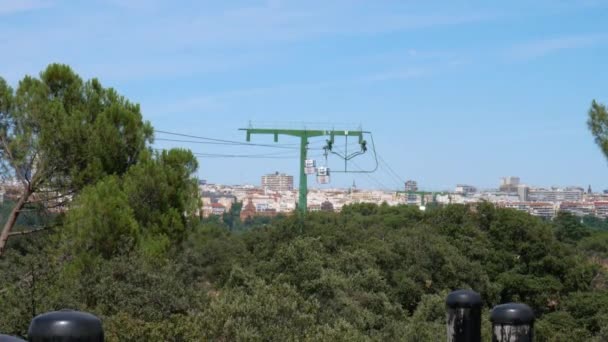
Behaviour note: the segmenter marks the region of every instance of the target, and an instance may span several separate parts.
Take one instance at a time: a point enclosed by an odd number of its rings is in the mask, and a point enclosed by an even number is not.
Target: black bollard
[[[450,293],[446,299],[447,321],[447,342],[481,342],[481,310],[482,304],[481,297],[478,293],[471,290],[457,290]]]
[[[95,316],[88,313],[70,310],[62,310],[42,314],[35,317],[30,324],[28,332],[28,341],[33,342],[44,342],[48,341],[59,342],[104,342],[104,335],[101,320]]]
[[[533,325],[535,318],[533,310],[528,305],[517,303],[509,303],[495,306],[491,313],[490,319],[492,323],[492,342],[529,342],[533,341]]]
[[[22,339],[17,337],[1,334],[0,335],[0,342],[24,342],[26,341]]]

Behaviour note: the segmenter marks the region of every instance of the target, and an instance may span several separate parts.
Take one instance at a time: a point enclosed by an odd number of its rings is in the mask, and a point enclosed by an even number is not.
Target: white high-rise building
[[[293,190],[293,176],[282,173],[276,172],[273,174],[269,174],[262,176],[262,186],[264,189],[276,191],[289,191]]]
[[[540,188],[530,189],[528,195],[528,200],[532,201],[547,202],[561,202],[565,201],[572,202],[580,201],[583,199],[584,189],[580,188],[572,187],[567,188],[558,188],[546,189]]]
[[[463,184],[458,184],[455,189],[454,192],[460,194],[472,194],[477,192],[477,190],[474,186]]]
[[[412,180],[407,180],[405,183],[405,191],[408,192],[417,192],[418,190],[418,185],[416,181]]]
[[[520,179],[519,177],[511,176],[507,176],[509,177],[505,177],[501,178],[500,191],[507,192],[517,193],[518,189],[517,189],[520,183]]]

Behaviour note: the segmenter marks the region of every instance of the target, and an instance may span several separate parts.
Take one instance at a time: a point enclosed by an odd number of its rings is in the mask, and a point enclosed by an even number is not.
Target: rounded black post
[[[490,319],[492,323],[492,342],[529,342],[533,341],[533,325],[535,318],[533,310],[525,304],[515,303],[509,303],[495,306],[491,313]]]
[[[26,341],[22,339],[17,337],[1,334],[0,335],[0,342],[24,342]]]
[[[481,342],[481,312],[482,302],[481,297],[478,293],[471,290],[457,290],[450,293],[446,299],[447,321],[447,342]]]
[[[28,332],[28,341],[35,342],[51,341],[56,342],[104,342],[104,335],[101,320],[95,316],[88,313],[70,310],[62,310],[42,314],[35,317],[30,324]]]

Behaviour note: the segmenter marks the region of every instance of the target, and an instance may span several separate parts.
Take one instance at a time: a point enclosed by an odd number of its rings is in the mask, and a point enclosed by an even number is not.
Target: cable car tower
[[[365,173],[374,172],[376,169],[370,171],[347,171],[347,161],[367,151],[367,143],[364,138],[364,134],[372,134],[368,131],[356,130],[324,130],[290,129],[256,128],[250,127],[240,129],[246,132],[246,141],[250,142],[252,134],[259,134],[274,135],[274,143],[278,142],[279,135],[284,135],[300,138],[300,165],[298,210],[304,215],[307,210],[307,175],[317,173],[317,182],[324,184],[329,183],[330,171],[326,166],[317,168],[314,160],[307,159],[307,151],[310,138],[327,136],[326,145],[324,148],[326,158],[329,152],[345,160],[345,170],[336,172],[344,172]],[[346,145],[344,154],[338,153],[332,151],[335,136],[344,136],[348,143],[348,137],[354,137],[358,139],[358,143],[361,147],[360,151],[349,154]],[[374,157],[376,160],[376,168],[378,164],[374,146]]]

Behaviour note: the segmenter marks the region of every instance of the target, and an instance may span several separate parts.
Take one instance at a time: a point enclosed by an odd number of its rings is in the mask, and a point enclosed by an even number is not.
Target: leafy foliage
[[[157,229],[165,224],[149,218],[170,213],[173,207],[185,208],[180,200],[170,201],[169,209],[155,205],[137,207],[130,200],[130,177],[143,171],[128,171],[122,178],[110,177],[83,193],[65,219],[65,225],[52,235],[54,243],[42,249],[25,249],[21,262],[35,264],[36,286],[10,286],[28,277],[31,267],[11,268],[9,263],[0,264],[7,279],[2,281],[0,300],[11,305],[0,307],[0,315],[7,318],[0,325],[3,332],[24,335],[32,310],[31,296],[36,299],[36,312],[65,307],[90,311],[103,318],[109,341],[165,340],[169,341],[212,340],[340,340],[344,341],[391,340],[426,341],[443,340],[445,335],[445,295],[455,288],[471,288],[481,293],[485,302],[483,329],[489,330],[488,313],[491,306],[508,301],[522,301],[532,306],[538,317],[536,337],[541,341],[600,341],[606,333],[608,294],[606,284],[598,280],[606,277],[606,233],[590,230],[581,237],[562,239],[559,232],[578,222],[564,216],[553,222],[546,222],[515,210],[500,209],[484,203],[476,207],[454,205],[423,212],[411,207],[374,206],[365,204],[346,207],[342,213],[312,213],[304,219],[296,216],[285,217],[246,231],[231,231],[220,222],[197,223],[192,216],[180,218],[184,228],[180,230]],[[129,236],[132,243],[120,243],[104,252],[99,245],[77,245],[75,235],[62,233],[77,226],[73,223],[86,207],[91,217],[98,217],[94,208],[119,204],[124,209],[115,211],[134,223],[136,233],[132,235],[117,220],[115,234]],[[151,254],[143,246],[151,242],[142,235],[154,240],[162,235],[169,243],[163,253]],[[162,168],[163,157],[158,155],[142,161],[141,170]],[[103,229],[92,219],[79,225],[78,229]],[[188,179],[188,163],[183,163],[182,179]],[[169,179],[156,175],[161,190]],[[70,240],[74,247],[65,249]]]
[[[596,143],[600,148],[603,154],[608,158],[608,112],[606,106],[593,100],[591,104],[591,107],[588,112],[588,119],[587,123],[588,127],[592,134]]]
[[[85,82],[67,65],[51,64],[37,78],[29,76],[23,77],[15,91],[0,77],[0,171],[3,179],[15,177],[21,187],[18,199],[0,235],[0,255],[23,208],[32,203],[37,203],[46,208],[60,207],[86,186],[94,184],[108,175],[121,175],[138,162],[140,155],[152,137],[152,129],[149,123],[142,121],[139,105],[131,103],[111,88],[104,88],[96,78]]]

